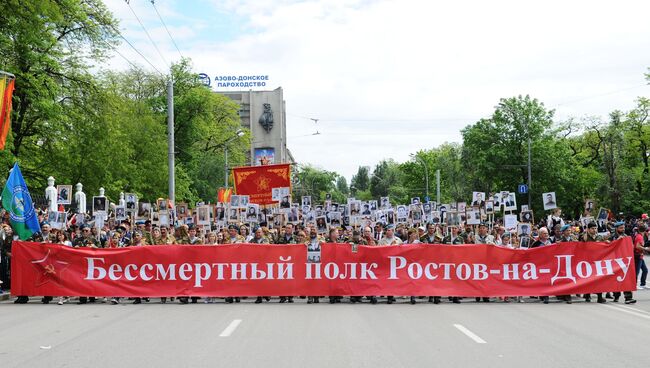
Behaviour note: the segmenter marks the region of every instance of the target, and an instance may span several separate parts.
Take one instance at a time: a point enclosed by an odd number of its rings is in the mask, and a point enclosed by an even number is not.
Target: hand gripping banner
[[[561,295],[634,290],[636,283],[632,243],[629,236],[608,244],[570,242],[527,250],[517,250],[488,245],[435,245],[425,244],[373,247],[359,246],[355,253],[349,244],[322,244],[321,263],[307,263],[306,245],[197,245],[146,246],[111,249],[71,248],[60,245],[15,241],[13,245],[12,268],[12,295],[157,297],[168,296],[255,296],[262,295],[341,296],[358,295],[467,296],[477,297]]]

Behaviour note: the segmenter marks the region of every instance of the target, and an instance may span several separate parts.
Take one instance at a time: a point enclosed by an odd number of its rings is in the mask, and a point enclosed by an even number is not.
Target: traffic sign
[[[525,184],[522,184],[518,185],[518,193],[520,194],[524,194],[528,193],[528,186]]]

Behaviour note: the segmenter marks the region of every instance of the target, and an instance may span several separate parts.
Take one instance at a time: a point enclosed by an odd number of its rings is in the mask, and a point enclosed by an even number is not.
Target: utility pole
[[[175,144],[174,133],[174,116],[173,93],[173,80],[171,74],[167,84],[167,101],[168,115],[167,119],[168,137],[168,148],[169,192],[169,199],[171,202],[174,209],[175,207],[175,155],[174,148]]]
[[[437,170],[436,171],[437,190],[436,193],[437,197],[436,201],[437,205],[440,205],[440,171],[439,169]]]
[[[224,146],[224,161],[225,159],[224,165],[225,179],[224,184],[224,188],[228,189],[228,148],[226,143]]]
[[[527,190],[528,198],[528,203],[529,209],[532,209],[531,196],[532,177],[531,162],[531,144],[530,127],[530,123],[527,116],[524,116],[523,121],[526,130],[528,141],[528,151],[527,174],[527,178],[528,192]]]

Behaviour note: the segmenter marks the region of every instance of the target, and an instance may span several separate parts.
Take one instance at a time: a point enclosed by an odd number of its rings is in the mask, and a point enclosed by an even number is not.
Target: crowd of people
[[[624,236],[631,236],[634,244],[635,266],[639,289],[646,289],[647,267],[644,261],[644,254],[650,251],[650,220],[645,214],[638,218],[611,218],[585,221],[581,219],[570,221],[561,216],[561,212],[556,210],[546,218],[536,223],[532,222],[532,217],[522,214],[520,220],[527,226],[506,227],[502,217],[482,217],[489,220],[470,225],[465,221],[458,223],[442,216],[432,221],[425,216],[418,217],[420,222],[411,221],[388,223],[378,216],[368,217],[369,222],[347,226],[339,223],[307,221],[308,216],[301,207],[297,221],[280,223],[274,222],[231,223],[221,227],[216,221],[208,225],[187,224],[176,221],[176,225],[164,226],[149,219],[133,221],[128,218],[119,221],[109,218],[100,229],[92,221],[79,225],[73,222],[79,217],[70,215],[64,229],[53,229],[47,221],[47,209],[38,210],[42,230],[29,240],[47,243],[55,243],[73,247],[114,248],[140,246],[159,246],[177,244],[216,246],[226,244],[248,243],[255,244],[305,244],[308,254],[325,243],[348,243],[353,247],[419,244],[483,244],[516,249],[536,248],[562,242],[581,241],[609,242]],[[6,216],[0,231],[0,287],[9,290],[11,285],[10,272],[12,243],[16,238]],[[77,303],[108,302],[116,304],[121,302],[119,298],[90,298],[80,297]],[[596,294],[597,303],[605,303],[608,299],[618,303],[621,293]],[[366,300],[375,305],[379,300],[380,296],[349,296],[349,302],[356,303]],[[438,304],[446,299],[438,296],[424,297],[409,296],[409,302],[415,304],[419,299]],[[475,298],[477,302],[501,301],[506,302],[513,300],[520,302],[527,300],[520,295],[513,298]],[[625,303],[635,303],[631,290],[623,293]],[[179,297],[179,303],[197,303],[200,298]],[[280,296],[279,303],[294,303],[294,296]],[[571,303],[574,297],[567,295],[558,296],[556,300]],[[549,296],[527,298],[549,304]],[[332,205],[326,202],[322,207],[325,218],[329,218],[327,209]],[[18,296],[15,303],[25,303],[30,300],[24,296]],[[340,303],[343,297],[329,297],[329,303]],[[151,301],[147,298],[133,298],[133,304]],[[318,303],[321,298],[308,296],[307,303]],[[226,303],[240,302],[241,298],[223,298]],[[590,293],[578,297],[587,302],[592,301]],[[50,303],[54,298],[45,296],[41,299],[41,303]],[[451,303],[460,303],[463,298],[449,297]],[[256,297],[255,302],[270,301],[269,297]],[[68,303],[69,298],[59,297],[58,304]],[[217,298],[204,298],[205,303],[217,302]],[[395,297],[387,296],[386,301],[390,304],[396,301]],[[309,261],[321,261],[319,257],[309,257]],[[168,298],[161,298],[161,303],[166,303]]]

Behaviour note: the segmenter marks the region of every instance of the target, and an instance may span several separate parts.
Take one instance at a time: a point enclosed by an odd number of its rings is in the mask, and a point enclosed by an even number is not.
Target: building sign
[[[266,87],[269,80],[269,75],[232,75],[228,76],[222,75],[218,75],[212,78],[206,73],[199,73],[198,76],[201,83],[208,87],[219,89],[224,88],[234,88],[238,89],[245,88]]]

